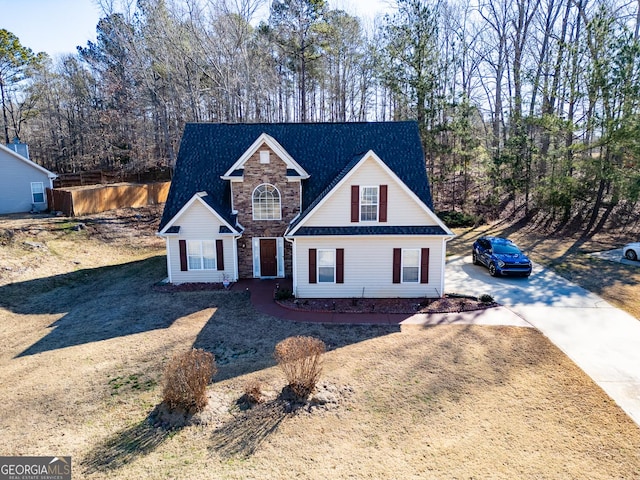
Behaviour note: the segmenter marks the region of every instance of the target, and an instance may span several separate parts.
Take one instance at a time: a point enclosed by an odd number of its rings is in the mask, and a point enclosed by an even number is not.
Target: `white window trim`
[[[259,153],[259,163],[262,164],[269,164],[270,162],[270,151],[268,150],[261,150]]]
[[[380,189],[378,184],[374,186],[360,186],[359,199],[359,222],[379,222],[380,204]],[[377,203],[375,204],[376,210],[376,218],[373,220],[364,220],[362,217],[362,207],[365,206],[362,202],[363,196],[366,189],[375,189],[376,193],[376,197]]]
[[[253,191],[251,195],[252,205],[252,216],[253,220],[258,221],[280,221],[282,218],[282,195],[278,188],[274,185],[267,183],[262,183],[256,187]],[[269,219],[256,218],[255,198],[255,194],[258,189],[263,186],[269,186],[273,188],[277,192],[278,196],[278,218],[267,218]]]
[[[35,204],[44,204],[46,201],[45,191],[43,182],[31,182],[31,189],[32,203]],[[42,202],[35,201],[34,195],[36,194],[42,194],[43,198]],[[39,185],[41,187],[41,191],[37,192],[33,190],[35,185]]]
[[[414,284],[419,284],[421,277],[421,248],[409,248],[405,249],[403,248],[401,252],[401,269],[400,273],[401,283]],[[405,281],[404,273],[405,263],[405,251],[412,251],[417,252],[417,256],[418,262],[417,266],[418,272],[416,281]],[[415,268],[415,266],[410,266],[410,268]]]
[[[326,284],[336,284],[337,262],[337,256],[336,249],[316,249],[316,283],[321,284],[319,283]],[[321,252],[333,252],[333,280],[329,282],[330,281],[320,281],[320,269],[321,267],[320,262]],[[322,266],[324,268],[328,268],[328,266]]]
[[[187,271],[208,271],[217,270],[217,255],[216,244],[215,240],[186,240],[187,246]],[[204,264],[203,243],[208,242],[212,243],[214,252],[213,259],[214,264],[212,268],[205,268]],[[190,245],[194,245],[199,244],[199,252],[200,268],[192,268],[190,262]]]

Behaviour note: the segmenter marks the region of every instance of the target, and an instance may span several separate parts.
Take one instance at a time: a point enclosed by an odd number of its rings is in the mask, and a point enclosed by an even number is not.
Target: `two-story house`
[[[454,235],[434,214],[423,152],[416,122],[380,122],[372,123],[264,124],[189,124],[185,127],[172,182],[158,234],[166,239],[168,276],[171,283],[235,281],[240,278],[292,278],[295,296],[301,298],[374,297],[438,297],[443,294],[446,241]]]

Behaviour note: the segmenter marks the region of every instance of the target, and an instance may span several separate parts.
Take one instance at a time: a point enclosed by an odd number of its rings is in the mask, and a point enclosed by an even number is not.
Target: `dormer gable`
[[[392,232],[399,227],[425,226],[438,234],[453,235],[426,203],[401,180],[398,176],[372,149],[365,154],[356,156],[334,180],[303,213],[291,223],[286,235],[290,237],[304,230],[304,227],[324,227],[331,226],[336,232],[340,227],[373,231],[377,229],[386,232]],[[360,216],[360,202],[359,189],[360,185],[372,185],[368,188],[376,188],[380,196],[380,209],[371,222],[363,221]],[[393,212],[389,212],[389,220],[387,216],[387,201],[395,205]],[[368,180],[362,184],[357,178]],[[356,209],[354,219],[354,200]],[[357,192],[354,199],[354,188]],[[393,197],[388,199],[387,193]],[[370,181],[373,177],[377,181]],[[382,206],[384,202],[384,213]]]
[[[260,164],[267,164],[274,160],[269,155],[269,151],[265,149],[265,145],[272,151],[286,164],[287,176],[287,180],[299,180],[308,179],[310,176],[275,139],[266,133],[262,133],[253,143],[227,171],[219,178],[235,182],[244,181],[244,168],[245,164],[256,152],[260,151]]]
[[[205,190],[194,194],[190,199],[165,225],[158,233],[159,236],[175,235],[180,233],[181,227],[177,224],[182,216],[189,211],[194,203],[202,205],[206,211],[215,217],[220,224],[220,233],[224,233],[239,234],[240,232],[237,227],[234,227],[230,221],[218,212],[215,204],[212,198]]]

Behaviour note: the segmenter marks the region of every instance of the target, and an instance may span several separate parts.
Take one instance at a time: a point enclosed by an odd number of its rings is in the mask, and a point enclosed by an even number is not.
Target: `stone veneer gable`
[[[279,156],[264,143],[254,153],[244,164],[244,180],[240,182],[231,182],[231,187],[233,202],[233,207],[238,213],[238,222],[245,228],[242,239],[238,242],[238,255],[239,277],[244,278],[251,278],[253,274],[252,245],[252,237],[282,237],[291,221],[300,211],[300,181],[288,182],[286,177],[287,165]],[[281,220],[254,220],[252,213],[252,195],[256,187],[266,183],[275,186],[281,194]],[[285,241],[285,275],[291,276],[291,249],[289,244]],[[260,164],[260,151],[270,151],[270,164]]]

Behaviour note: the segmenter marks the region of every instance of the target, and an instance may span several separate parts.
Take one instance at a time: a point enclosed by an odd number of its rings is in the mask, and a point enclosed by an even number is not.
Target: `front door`
[[[260,239],[260,275],[263,277],[277,277],[277,254],[276,239]]]

